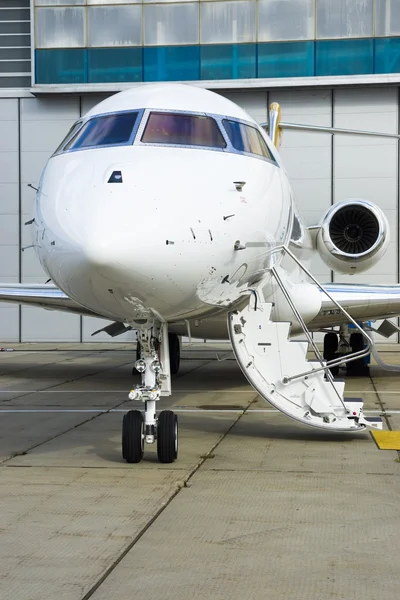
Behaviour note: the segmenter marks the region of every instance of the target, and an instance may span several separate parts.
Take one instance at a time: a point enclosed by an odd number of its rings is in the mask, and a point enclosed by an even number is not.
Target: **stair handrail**
[[[345,408],[343,401],[334,384],[334,379],[329,368],[350,362],[366,356],[371,353],[373,346],[373,341],[362,328],[350,315],[329,293],[323,286],[309,271],[291,251],[287,246],[283,245],[275,247],[271,252],[271,254],[277,253],[283,251],[291,257],[301,269],[333,303],[340,311],[354,326],[362,335],[366,341],[367,347],[361,350],[343,357],[329,361],[324,364],[324,360],[311,335],[301,315],[290,297],[288,292],[275,267],[271,267],[271,272],[274,277],[303,330],[308,340],[321,367],[304,372],[288,377],[283,377],[283,383],[288,383],[291,381],[323,370],[339,398]]]

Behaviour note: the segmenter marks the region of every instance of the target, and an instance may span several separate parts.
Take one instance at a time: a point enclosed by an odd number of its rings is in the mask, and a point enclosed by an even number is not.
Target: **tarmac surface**
[[[398,560],[400,553],[400,466],[398,452],[378,450],[369,433],[340,435],[305,428],[280,414],[258,397],[244,378],[234,360],[216,361],[214,346],[201,344],[184,351],[180,371],[173,381],[173,396],[161,400],[159,408],[173,407],[179,418],[179,458],[173,465],[158,464],[155,446],[146,446],[144,460],[136,466],[122,462],[120,445],[122,414],[134,405],[126,399],[133,380],[131,373],[134,354],[130,344],[20,345],[0,354],[0,600],[117,600],[144,597],[158,600],[205,599],[398,600],[400,580]],[[400,375],[371,367],[370,377],[347,379],[346,395],[364,397],[367,415],[384,415],[385,428],[400,429]],[[385,361],[400,363],[400,351],[384,354]]]

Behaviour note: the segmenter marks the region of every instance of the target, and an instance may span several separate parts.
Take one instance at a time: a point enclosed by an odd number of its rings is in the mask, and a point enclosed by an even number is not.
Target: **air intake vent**
[[[372,211],[361,206],[352,205],[341,209],[334,214],[329,225],[329,233],[332,241],[338,250],[350,255],[361,254],[371,249],[378,239],[380,230],[379,223]]]

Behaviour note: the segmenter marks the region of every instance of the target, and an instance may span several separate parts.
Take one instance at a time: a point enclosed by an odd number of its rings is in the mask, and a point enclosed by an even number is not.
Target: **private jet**
[[[178,456],[178,425],[176,413],[167,409],[156,414],[159,397],[171,394],[171,375],[179,370],[181,336],[210,339],[229,339],[236,359],[248,381],[265,400],[286,415],[306,425],[330,431],[351,432],[383,427],[380,419],[364,416],[362,399],[344,397],[344,381],[336,377],[339,367],[362,371],[367,354],[375,350],[367,322],[384,318],[384,330],[394,331],[389,318],[400,314],[400,286],[384,286],[321,284],[309,271],[310,260],[316,252],[334,272],[356,274],[376,264],[383,256],[389,244],[389,225],[381,208],[361,198],[336,202],[312,228],[304,225],[278,151],[280,134],[286,128],[344,134],[400,137],[395,135],[282,123],[278,103],[270,106],[268,124],[258,124],[239,106],[218,94],[191,85],[163,83],[142,85],[107,98],[77,121],[47,163],[38,185],[31,225],[34,249],[52,285],[0,285],[0,300],[100,317],[113,321],[102,329],[113,337],[133,328],[138,337],[135,367],[142,379],[129,393],[129,398],[143,408],[125,413],[122,426],[122,457],[131,464],[142,460],[145,443],[156,443],[159,461],[171,464]],[[313,339],[313,332],[325,332],[323,353]]]

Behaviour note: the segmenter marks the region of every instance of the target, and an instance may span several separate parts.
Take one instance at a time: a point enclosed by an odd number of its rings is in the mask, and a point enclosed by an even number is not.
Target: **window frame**
[[[247,156],[264,160],[273,164],[279,167],[279,165],[268,143],[267,143],[258,127],[253,123],[234,118],[227,116],[221,118],[221,124],[224,129],[225,134],[233,153]],[[261,137],[268,151],[269,157],[262,155],[237,149],[233,145],[230,139],[228,132],[225,127],[224,121],[232,122],[249,127],[255,130]]]
[[[229,144],[229,142],[221,125],[220,119],[216,118],[216,115],[191,111],[187,111],[166,109],[148,109],[145,119],[143,119],[143,126],[139,132],[135,143],[142,146],[166,147],[173,148],[202,149],[216,151],[227,151]],[[159,142],[147,142],[141,141],[144,135],[152,113],[163,114],[178,115],[194,117],[203,117],[211,119],[214,121],[221,136],[225,144],[224,147],[211,146],[194,144],[175,144]]]
[[[58,148],[53,156],[59,156],[60,154],[64,154],[81,151],[117,147],[132,146],[143,117],[144,109],[129,109],[131,110],[113,111],[114,112],[101,113],[84,118],[75,122],[77,123],[81,122],[81,126],[72,137],[70,135]],[[109,144],[103,144],[74,148],[69,148],[64,150],[65,146],[73,140],[74,138],[85,125],[92,120],[103,117],[127,114],[131,114],[133,113],[137,114],[137,117],[129,138],[126,142]]]
[[[238,118],[219,114],[182,110],[177,110],[153,108],[141,108],[101,113],[78,119],[74,125],[79,123],[82,127],[89,121],[93,119],[105,116],[110,116],[118,114],[137,113],[138,115],[129,140],[127,142],[118,144],[105,144],[80,148],[64,150],[64,147],[73,139],[67,135],[65,139],[52,156],[58,156],[70,153],[88,150],[94,150],[107,148],[131,146],[136,147],[178,148],[207,150],[215,152],[223,152],[253,158],[267,162],[279,168],[280,164],[274,155],[272,147],[268,144],[256,123],[251,122]],[[212,118],[216,123],[221,134],[226,144],[224,148],[220,148],[212,146],[154,143],[155,142],[142,142],[141,140],[151,113],[162,113],[179,114],[193,116],[199,116]],[[270,158],[261,155],[239,150],[234,147],[224,126],[224,120],[230,121],[250,127],[256,130],[264,142],[270,155]],[[80,126],[75,133],[75,136],[81,130]]]

